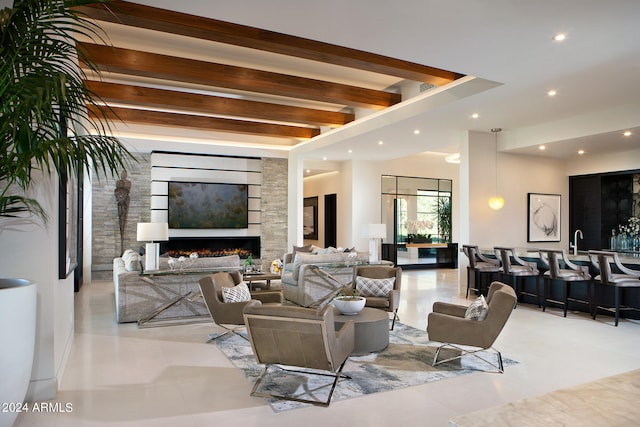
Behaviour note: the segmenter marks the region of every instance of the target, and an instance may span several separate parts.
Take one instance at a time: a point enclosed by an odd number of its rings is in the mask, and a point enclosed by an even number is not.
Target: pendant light
[[[494,195],[489,199],[489,205],[492,209],[497,210],[501,209],[504,205],[504,199],[498,195],[498,190],[497,192],[498,186],[498,134],[503,129],[499,128],[492,128],[491,130],[495,135],[495,170],[496,182]]]

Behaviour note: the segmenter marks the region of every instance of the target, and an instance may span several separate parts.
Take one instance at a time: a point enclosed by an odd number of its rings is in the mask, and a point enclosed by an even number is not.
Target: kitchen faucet
[[[578,251],[578,245],[577,241],[578,235],[579,234],[581,239],[583,239],[583,234],[581,230],[577,228],[574,234],[573,253],[573,255],[577,255]]]

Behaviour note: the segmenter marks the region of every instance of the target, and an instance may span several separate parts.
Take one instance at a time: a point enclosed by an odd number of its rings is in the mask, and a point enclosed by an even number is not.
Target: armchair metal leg
[[[486,349],[468,350],[450,343],[446,343],[439,346],[436,350],[433,361],[432,366],[436,366],[440,364],[462,358],[465,355],[470,355],[475,357],[481,360],[497,369],[497,371],[485,371],[487,372],[504,373],[504,368],[501,353],[493,347]],[[438,361],[438,357],[440,353],[441,349],[446,347],[450,347],[458,350],[461,352],[459,355],[442,360]],[[485,350],[489,350],[490,349],[497,353],[497,364],[479,355],[478,353]]]
[[[349,375],[342,374],[342,370],[346,362],[347,358],[335,373],[329,373],[313,372],[301,370],[286,369],[277,365],[266,364],[265,368],[255,383],[250,394],[251,396],[273,398],[312,404],[322,406],[329,406],[333,393],[340,378],[351,379]],[[289,372],[301,373],[309,375],[314,375],[325,376],[334,378],[330,391],[326,400],[317,400],[300,398],[295,396],[277,395],[270,393],[265,393],[257,391],[264,377],[272,366],[284,371]],[[310,390],[305,391],[312,396],[315,391],[326,387],[326,385]]]
[[[220,327],[226,330],[220,333],[212,333],[208,334],[208,338],[207,343],[211,342],[226,335],[230,333],[232,333],[248,341],[248,338],[244,336],[237,332],[237,328],[228,328],[225,326],[220,324],[215,324]],[[243,324],[240,328],[244,328]]]
[[[399,321],[400,321],[398,314],[397,316],[397,311],[396,309],[393,313],[393,317],[391,326],[390,330],[394,330],[394,327],[396,320]]]

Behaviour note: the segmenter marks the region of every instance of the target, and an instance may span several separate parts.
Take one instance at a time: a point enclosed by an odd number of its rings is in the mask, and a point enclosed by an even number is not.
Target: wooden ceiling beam
[[[262,102],[216,96],[198,94],[145,87],[96,81],[85,81],[86,87],[106,103],[118,103],[141,107],[150,107],[172,109],[196,113],[202,113],[214,116],[222,116],[244,118],[252,120],[265,120],[290,123],[308,124],[318,126],[338,127],[355,120],[354,114],[329,111]]]
[[[320,134],[320,130],[316,128],[309,128],[229,119],[154,111],[124,108],[119,107],[103,108],[98,111],[98,106],[88,106],[90,117],[97,119],[108,119],[114,123],[120,122],[157,126],[181,127],[185,128],[263,136],[284,138],[309,139]]]
[[[308,100],[373,109],[383,109],[401,101],[400,94],[323,81],[223,64],[217,64],[203,61],[88,43],[78,43],[78,47],[103,71],[181,82],[198,84],[215,87]]]
[[[79,9],[93,19],[105,21],[212,41],[255,49],[363,70],[441,86],[465,75],[398,59],[326,43],[256,28],[178,12],[122,1],[116,1],[109,4],[103,4],[80,7]]]

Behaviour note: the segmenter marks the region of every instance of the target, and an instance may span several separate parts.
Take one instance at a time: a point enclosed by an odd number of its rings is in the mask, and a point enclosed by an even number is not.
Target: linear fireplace
[[[250,255],[254,258],[260,258],[260,237],[252,236],[246,236],[242,237],[171,237],[169,241],[164,242],[160,242],[160,248],[161,254],[167,254],[174,257],[183,256],[187,256],[193,252],[198,252],[199,256],[221,256],[233,254],[238,254],[242,258],[246,258]]]

